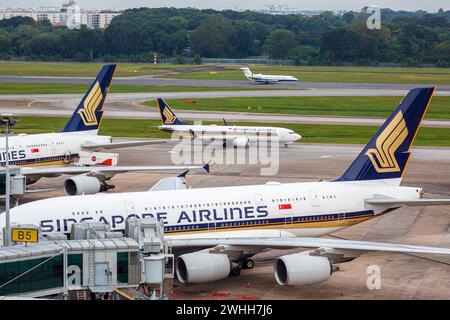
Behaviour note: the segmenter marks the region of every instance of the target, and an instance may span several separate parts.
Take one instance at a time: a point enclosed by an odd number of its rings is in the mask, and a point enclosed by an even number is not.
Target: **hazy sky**
[[[237,5],[239,9],[257,9],[262,8],[267,5],[282,5],[295,8],[306,9],[328,9],[332,10],[343,9],[347,10],[352,9],[358,10],[367,5],[377,5],[383,7],[388,7],[393,9],[414,10],[422,9],[433,12],[441,8],[445,10],[450,10],[450,0],[434,0],[430,1],[416,0],[311,0],[224,0],[220,1],[204,0],[103,0],[78,0],[76,1],[81,7],[90,8],[120,8],[143,7],[164,7],[168,6],[179,7],[213,8],[215,9],[232,8],[234,9]],[[43,6],[54,6],[59,7],[65,0],[0,0],[0,7],[12,7],[29,8]]]

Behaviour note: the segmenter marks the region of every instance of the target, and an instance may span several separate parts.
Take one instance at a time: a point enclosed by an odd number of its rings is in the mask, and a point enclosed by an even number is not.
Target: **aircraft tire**
[[[250,259],[244,259],[242,263],[244,269],[251,269],[253,268],[255,264],[254,260]]]

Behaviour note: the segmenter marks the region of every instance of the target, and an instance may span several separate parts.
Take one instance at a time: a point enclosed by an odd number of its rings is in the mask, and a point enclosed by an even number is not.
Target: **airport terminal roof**
[[[27,258],[38,256],[57,254],[59,252],[65,247],[68,249],[68,252],[78,251],[86,251],[90,249],[101,250],[114,250],[139,251],[139,244],[134,240],[130,238],[115,238],[113,239],[77,240],[42,241],[34,244],[12,246],[10,247],[4,247],[0,248],[0,262],[7,260]]]

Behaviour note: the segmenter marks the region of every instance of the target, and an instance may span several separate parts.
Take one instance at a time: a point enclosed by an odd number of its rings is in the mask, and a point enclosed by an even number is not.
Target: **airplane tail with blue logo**
[[[109,65],[104,65],[91,85],[88,90],[64,128],[64,129],[59,132],[79,132],[97,134],[99,128],[101,124],[103,113],[102,109],[114,74],[116,68],[116,64],[107,64]]]
[[[169,106],[162,98],[157,99],[161,116],[163,125],[188,125],[188,123],[182,121],[177,117],[175,113]]]
[[[359,155],[346,171],[337,181],[370,181],[383,180],[383,182],[390,181],[390,184],[400,184],[402,176],[406,170],[411,154],[409,150],[414,141],[421,123],[424,117],[433,95],[435,87],[429,88],[418,88],[410,91],[395,110],[378,131]]]

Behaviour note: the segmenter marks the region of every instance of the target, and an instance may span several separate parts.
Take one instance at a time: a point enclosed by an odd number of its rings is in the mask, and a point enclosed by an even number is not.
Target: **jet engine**
[[[237,148],[246,148],[248,146],[249,140],[248,138],[244,137],[240,137],[233,140],[233,146]]]
[[[228,277],[231,270],[231,262],[226,254],[204,252],[203,251],[180,255],[176,261],[176,271],[179,281],[183,283],[203,283],[217,281]]]
[[[64,182],[64,186],[65,192],[68,195],[94,194],[100,192],[104,192],[115,187],[107,184],[101,181],[95,177],[92,177],[84,175],[78,175],[80,176],[75,176],[68,179]]]
[[[294,254],[282,256],[276,259],[274,266],[274,270],[276,281],[281,285],[305,285],[317,283],[328,280],[333,271],[333,267],[327,257],[313,256],[302,253],[298,254]]]

